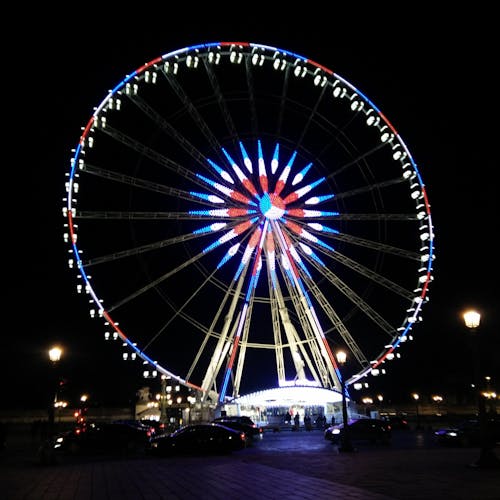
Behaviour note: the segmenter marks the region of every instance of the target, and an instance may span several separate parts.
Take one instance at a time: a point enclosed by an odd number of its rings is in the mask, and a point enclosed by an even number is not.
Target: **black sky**
[[[485,364],[499,389],[500,314],[498,284],[498,143],[496,70],[498,51],[491,8],[475,3],[473,8],[438,13],[428,10],[419,2],[405,12],[366,13],[353,11],[325,13],[311,3],[298,12],[270,11],[253,3],[231,17],[218,6],[203,12],[137,9],[129,13],[95,10],[88,6],[77,12],[60,11],[56,19],[47,9],[27,16],[12,14],[11,23],[16,28],[5,68],[4,123],[8,140],[4,141],[4,168],[8,175],[4,183],[5,217],[8,230],[4,241],[5,287],[7,302],[4,315],[2,382],[5,388],[1,406],[42,406],[46,392],[47,348],[54,342],[61,342],[68,350],[61,367],[74,391],[91,392],[104,402],[127,402],[140,382],[129,367],[120,362],[120,355],[102,341],[101,331],[89,320],[85,305],[75,299],[73,277],[66,268],[66,247],[62,240],[64,181],[72,151],[93,108],[124,75],[158,55],[196,43],[229,40],[250,41],[280,47],[307,56],[338,73],[364,92],[379,107],[401,133],[421,171],[430,199],[436,236],[435,277],[422,323],[415,331],[412,346],[380,384],[383,391],[403,400],[410,391],[439,392],[459,387],[470,373],[470,350],[460,315],[465,307],[476,306],[483,314],[482,334]]]

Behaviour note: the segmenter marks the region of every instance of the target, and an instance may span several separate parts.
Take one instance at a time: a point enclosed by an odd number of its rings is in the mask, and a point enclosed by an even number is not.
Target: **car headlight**
[[[333,434],[337,435],[340,434],[340,429],[333,429],[332,431],[332,435]]]

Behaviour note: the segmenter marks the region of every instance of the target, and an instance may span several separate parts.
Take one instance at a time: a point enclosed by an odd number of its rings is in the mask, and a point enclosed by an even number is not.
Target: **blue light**
[[[269,193],[264,193],[264,194],[261,199],[259,205],[260,211],[264,214],[268,212],[272,207],[272,205]]]

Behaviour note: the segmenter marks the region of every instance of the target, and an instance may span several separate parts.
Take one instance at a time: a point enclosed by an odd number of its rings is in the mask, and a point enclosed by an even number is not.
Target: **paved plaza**
[[[396,435],[392,446],[359,445],[354,453],[339,453],[336,447],[323,439],[322,431],[265,433],[263,439],[246,449],[228,456],[155,458],[148,456],[71,458],[54,465],[41,465],[37,459],[36,444],[27,439],[11,442],[2,453],[0,473],[0,497],[6,500],[80,500],[225,499],[280,499],[293,497],[303,499],[381,500],[385,499],[416,500],[500,500],[500,470],[478,470],[468,466],[478,458],[478,448],[463,449],[443,448],[431,444],[429,432],[411,432],[403,436]]]

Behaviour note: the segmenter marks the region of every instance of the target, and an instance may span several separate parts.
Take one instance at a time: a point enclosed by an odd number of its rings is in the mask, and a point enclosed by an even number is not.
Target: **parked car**
[[[247,440],[245,433],[223,425],[215,423],[207,423],[203,424],[193,424],[187,425],[169,434],[165,434],[153,437],[150,441],[150,451],[151,455],[164,456],[179,454],[226,454],[241,450],[246,448]]]
[[[371,443],[376,443],[389,444],[391,441],[391,426],[387,421],[380,419],[361,418],[349,420],[348,427],[349,437],[351,441],[367,441]],[[335,444],[340,444],[342,438],[344,433],[344,425],[341,423],[326,428],[324,432],[324,438],[331,441]]]
[[[46,463],[56,463],[62,456],[116,454],[124,454],[145,453],[149,448],[152,434],[149,428],[123,422],[114,422],[112,423],[91,423],[82,428],[76,428],[56,435],[47,439],[40,447],[38,453],[40,461]]]
[[[111,423],[121,424],[125,424],[136,427],[146,432],[151,438],[156,432],[156,423],[144,420],[126,419],[118,419],[120,420],[115,420]]]
[[[255,439],[261,439],[263,436],[263,428],[258,426],[254,423],[250,417],[246,416],[224,416],[216,418],[211,422],[219,424],[241,431],[245,432],[248,440],[251,441]]]
[[[141,422],[145,423],[144,424],[149,426],[153,429],[155,434],[161,434],[170,433],[177,429],[178,427],[171,423],[164,422],[158,421],[152,421],[146,420]]]
[[[476,418],[465,420],[455,426],[439,429],[434,432],[434,437],[437,444],[447,446],[458,446],[462,447],[477,446],[481,445],[481,436],[479,420]],[[485,424],[485,430],[487,439],[494,445],[500,445],[500,416],[486,417]]]
[[[390,425],[391,426],[391,430],[409,430],[410,428],[409,422],[403,417],[401,416],[395,416],[391,415],[384,418]]]

